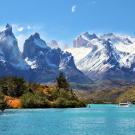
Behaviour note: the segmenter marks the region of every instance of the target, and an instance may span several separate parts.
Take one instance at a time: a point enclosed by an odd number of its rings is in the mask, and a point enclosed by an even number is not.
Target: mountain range
[[[80,34],[79,35],[76,39],[74,39],[72,48],[69,48],[63,51],[65,51],[69,52],[73,55],[76,67],[80,70],[87,76],[93,80],[95,82],[103,81],[104,80],[108,78],[111,79],[119,79],[124,80],[135,81],[135,38],[128,36],[123,36],[112,33],[100,35],[94,35],[96,34],[90,35],[87,31],[86,33]]]
[[[18,47],[18,43],[12,31],[12,26],[8,24],[7,24],[4,30],[0,32],[0,70],[1,68],[0,76],[5,75],[11,75],[24,76],[24,77],[28,82],[30,79],[39,83],[44,83],[49,81],[56,80],[56,77],[58,77],[60,72],[63,72],[65,76],[69,81],[74,82],[82,83],[86,82],[88,83],[92,83],[92,80],[86,76],[79,70],[75,67],[73,56],[70,54],[72,53],[64,52],[59,48],[55,49],[51,48],[55,42],[56,47],[57,46],[57,42],[53,40],[48,46],[45,41],[41,39],[39,34],[37,33],[36,32],[33,36],[32,34],[28,39],[27,38],[24,44],[23,52],[21,53]]]
[[[76,39],[73,40],[73,45],[70,49],[66,43],[63,47],[63,52],[59,47],[57,41],[53,40],[49,43],[47,43],[42,39],[40,37],[39,32],[32,35],[27,39],[25,41],[23,49],[21,53],[18,47],[18,42],[12,31],[12,25],[7,24],[4,30],[0,31],[0,76],[5,75],[12,75],[23,76],[28,82],[30,79],[39,83],[53,82],[58,77],[60,72],[63,72],[65,77],[71,82],[85,84],[97,83],[106,79],[116,79],[122,80],[135,81],[135,38],[128,36],[123,36],[112,33],[100,35],[93,34],[91,35],[87,32],[79,35]]]

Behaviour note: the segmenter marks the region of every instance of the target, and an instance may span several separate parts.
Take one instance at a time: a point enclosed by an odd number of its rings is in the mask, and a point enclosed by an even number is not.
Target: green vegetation
[[[117,98],[116,102],[125,102],[129,101],[135,104],[135,86],[133,86],[133,87],[121,95]]]
[[[10,103],[7,105],[7,103],[8,99],[5,100],[5,98],[4,100],[5,96],[0,90],[0,110],[3,111],[7,108],[8,108],[8,107]]]
[[[50,102],[46,98],[44,93],[42,94],[40,94],[40,92],[34,94],[29,92],[28,92],[24,94],[23,94],[20,99],[21,99],[21,103],[23,108],[50,108],[51,106]]]
[[[79,101],[76,95],[75,94],[71,94],[71,92],[67,92],[67,91],[61,89],[58,94],[56,100],[56,102],[51,105],[55,108],[65,108],[70,107],[68,108],[81,107],[85,107],[85,105],[83,101]],[[54,93],[56,91],[55,89]]]
[[[6,95],[14,97],[20,97],[26,89],[25,81],[23,77],[18,77],[17,79],[17,76],[6,76],[8,75],[1,77],[0,80],[0,88],[1,92],[5,94]]]
[[[79,90],[74,90],[74,91],[78,97],[79,99],[83,99],[84,102],[88,104],[92,103],[96,104],[110,102],[110,103],[114,103],[118,104],[120,102],[126,102],[128,100],[132,102],[133,103],[135,103],[135,87],[131,86],[121,86],[123,87],[111,88],[111,89],[95,90],[96,91],[90,90],[85,91]]]
[[[128,81],[124,80],[115,80],[108,79],[104,80],[104,81],[93,84],[84,84],[72,83],[72,85],[71,85],[73,89],[82,90],[92,90],[90,91],[94,90],[92,91],[98,90],[109,89],[116,88],[124,86],[128,86],[135,85],[135,82]]]
[[[112,103],[125,102],[128,100],[132,102],[133,103],[135,103],[135,86],[130,86],[131,82],[123,81],[118,81],[106,80],[101,83],[90,85],[95,89],[95,85],[106,88],[108,87],[112,87],[112,85],[117,86],[117,85],[120,87],[98,90],[89,90],[85,91],[81,90],[73,90],[69,87],[71,86],[67,79],[64,77],[62,71],[57,79],[56,77],[56,87],[53,87],[39,84],[30,80],[28,84],[23,77],[11,76],[2,76],[0,79],[0,110],[4,111],[3,110],[9,107],[14,108],[52,108],[50,107],[57,108],[67,108],[82,107],[86,107],[85,103],[88,104],[95,104]],[[125,84],[127,86],[119,86]],[[105,86],[105,84],[107,85],[109,86]],[[8,98],[10,99],[8,102]],[[9,104],[11,103],[12,105]]]
[[[38,84],[35,82],[33,83],[30,79],[29,83],[26,83],[23,77],[11,76],[7,76],[7,75],[0,78],[0,109],[2,110],[7,108],[6,99],[5,101],[5,96],[7,97],[11,97],[15,99],[20,102],[21,108],[52,108],[50,107],[59,108],[63,108],[72,107],[70,108],[77,107],[86,107],[86,106],[83,101],[78,100],[78,98],[75,94],[71,88],[70,90],[70,85],[67,79],[64,77],[62,71],[59,76],[60,77],[55,79],[57,79],[56,86],[56,88],[54,87]]]
[[[89,98],[87,99],[86,99],[83,101],[87,104],[103,104],[105,103],[101,100],[96,100]]]
[[[61,88],[65,89],[63,90],[69,90],[70,85],[67,79],[64,77],[62,71],[59,76],[59,78],[56,78],[57,82],[56,83],[56,88],[58,89],[58,93]]]
[[[5,101],[4,102],[4,97],[5,97],[3,93],[0,92],[0,109],[2,112],[5,108],[6,110],[7,105]]]

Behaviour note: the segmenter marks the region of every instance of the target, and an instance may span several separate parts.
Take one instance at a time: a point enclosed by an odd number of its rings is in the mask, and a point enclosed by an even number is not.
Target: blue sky
[[[114,33],[123,35],[127,35],[135,37],[135,0],[26,0],[0,0],[0,32],[4,28],[7,23],[11,24],[13,27],[13,31],[19,42],[19,47],[22,52],[23,48],[23,44],[25,40],[32,34],[38,32],[43,40],[44,40],[48,43],[52,41],[52,40],[56,40],[61,48],[66,43],[71,47],[74,39],[81,33],[87,32],[87,31],[91,34],[95,33],[96,34],[101,34],[113,32]]]

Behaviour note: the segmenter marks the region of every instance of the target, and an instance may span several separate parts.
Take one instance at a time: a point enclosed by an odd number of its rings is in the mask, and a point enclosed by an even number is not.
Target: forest
[[[3,75],[0,79],[0,110],[2,110],[2,111],[7,108],[69,108],[82,107],[86,107],[85,103],[81,100],[80,101],[74,92],[73,91],[71,87],[70,89],[70,84],[66,78],[64,77],[62,71],[57,79],[56,77],[56,87],[53,87],[36,83],[31,80],[28,82],[25,81],[24,77],[11,76]]]

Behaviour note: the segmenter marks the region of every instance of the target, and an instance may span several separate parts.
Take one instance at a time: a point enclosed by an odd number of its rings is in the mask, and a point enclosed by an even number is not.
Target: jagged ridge
[[[135,52],[134,54],[135,46],[135,38],[128,36],[122,36],[112,33],[101,35],[94,35],[96,34],[91,35],[87,32],[83,34],[79,34],[79,35],[73,42],[73,47],[65,50],[66,51],[71,52],[74,57],[77,68],[83,72],[83,73],[96,82],[101,81],[107,78],[114,79],[121,79],[135,81],[134,76],[135,72]]]
[[[77,69],[74,63],[73,57],[70,53],[61,51],[61,48],[53,49],[47,45],[45,41],[41,39],[39,34],[37,32],[33,35],[32,35],[25,41],[22,55],[18,47],[17,40],[12,32],[12,26],[8,24],[7,24],[5,29],[4,30],[0,32],[0,51],[1,67],[0,67],[2,70],[4,65],[6,70],[1,75],[9,74],[7,75],[23,75],[27,81],[30,79],[39,83],[42,83],[50,81],[55,80],[61,71],[65,74],[68,79],[72,81],[82,82],[82,80],[89,83],[92,83],[92,80],[85,76],[82,72]],[[57,43],[53,39],[52,43]],[[6,64],[2,64],[3,62],[8,64]]]

